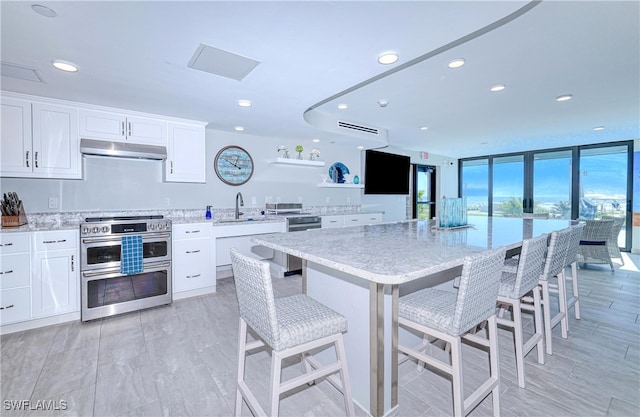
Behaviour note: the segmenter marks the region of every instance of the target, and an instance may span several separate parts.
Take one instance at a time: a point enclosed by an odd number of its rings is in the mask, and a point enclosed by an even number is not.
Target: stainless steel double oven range
[[[171,221],[155,215],[153,216],[107,217],[86,218],[80,226],[81,254],[81,319],[84,321],[171,303],[172,299],[171,232]],[[142,239],[142,255],[143,261],[142,272],[131,274],[122,274],[121,269],[122,236],[140,235]]]

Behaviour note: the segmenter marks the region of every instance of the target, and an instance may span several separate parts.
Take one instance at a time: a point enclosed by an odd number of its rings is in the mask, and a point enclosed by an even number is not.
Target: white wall
[[[256,207],[263,207],[268,197],[273,201],[292,202],[302,201],[306,205],[335,205],[360,204],[361,191],[357,189],[340,189],[318,188],[317,184],[321,182],[320,174],[328,171],[329,166],[336,161],[344,163],[353,174],[360,174],[360,151],[352,145],[348,146],[325,143],[313,144],[310,140],[295,142],[282,142],[277,139],[260,137],[237,133],[230,133],[206,129],[206,184],[163,183],[163,164],[158,161],[132,160],[113,158],[83,157],[83,180],[27,179],[0,178],[1,192],[16,191],[23,200],[27,213],[97,210],[176,209],[196,209],[211,205],[215,208],[234,208],[236,192],[242,192],[246,206],[251,207],[254,198]],[[225,145],[237,145],[245,148],[252,156],[255,166],[254,174],[248,183],[240,186],[229,186],[220,181],[213,169],[213,163],[216,153]],[[305,148],[303,155],[307,159],[312,148],[318,148],[321,152],[321,159],[326,162],[325,168],[279,166],[267,164],[267,159],[278,157],[277,147],[282,144],[293,150],[298,143]],[[48,197],[58,197],[59,209],[48,209]],[[297,156],[296,151],[290,151],[291,157]],[[167,198],[171,201],[169,206],[164,206]]]

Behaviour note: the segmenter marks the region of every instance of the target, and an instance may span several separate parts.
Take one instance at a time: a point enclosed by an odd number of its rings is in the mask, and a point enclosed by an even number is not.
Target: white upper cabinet
[[[170,182],[181,182],[202,183],[206,182],[205,139],[205,130],[204,126],[172,122],[168,122],[168,156],[165,162],[165,181]]]
[[[80,110],[80,137],[90,139],[99,139],[123,142],[128,141],[135,143],[166,146],[167,142],[167,124],[165,120],[130,116],[122,113],[102,112],[98,111]]]
[[[32,103],[33,131],[33,170],[37,177],[62,178],[81,178],[81,156],[79,150],[78,121],[78,110],[74,108],[47,104]]]
[[[14,174],[10,176],[19,176],[32,172],[32,141],[31,118],[31,102],[17,99],[3,97],[1,102],[0,161],[0,168],[2,176],[9,176],[4,174]]]
[[[2,102],[1,159],[0,175],[6,177],[66,178],[74,179],[81,179],[81,170],[78,131],[78,110],[70,107],[10,98],[3,98]]]

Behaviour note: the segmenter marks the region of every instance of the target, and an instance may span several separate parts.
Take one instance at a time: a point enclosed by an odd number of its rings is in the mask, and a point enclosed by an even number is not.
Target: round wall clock
[[[252,158],[246,150],[238,146],[226,146],[219,151],[216,156],[214,162],[214,168],[217,175],[224,183],[234,186],[241,185],[247,182],[251,177],[254,170],[254,166]]]

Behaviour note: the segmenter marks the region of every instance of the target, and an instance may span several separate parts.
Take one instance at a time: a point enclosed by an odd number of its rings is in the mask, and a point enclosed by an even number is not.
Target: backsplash
[[[66,223],[79,223],[84,222],[87,217],[137,216],[154,215],[162,215],[166,218],[178,220],[205,220],[205,209],[180,209],[176,210],[136,210],[124,211],[126,210],[64,212],[54,213],[26,213],[29,224]],[[311,206],[302,208],[305,214],[323,215],[353,213],[358,213],[362,210],[360,205],[339,205],[337,206]],[[235,209],[214,209],[212,211],[213,220],[220,220],[233,219],[235,214]],[[263,209],[259,208],[250,208],[242,207],[243,217],[249,217],[258,218],[262,213]]]

